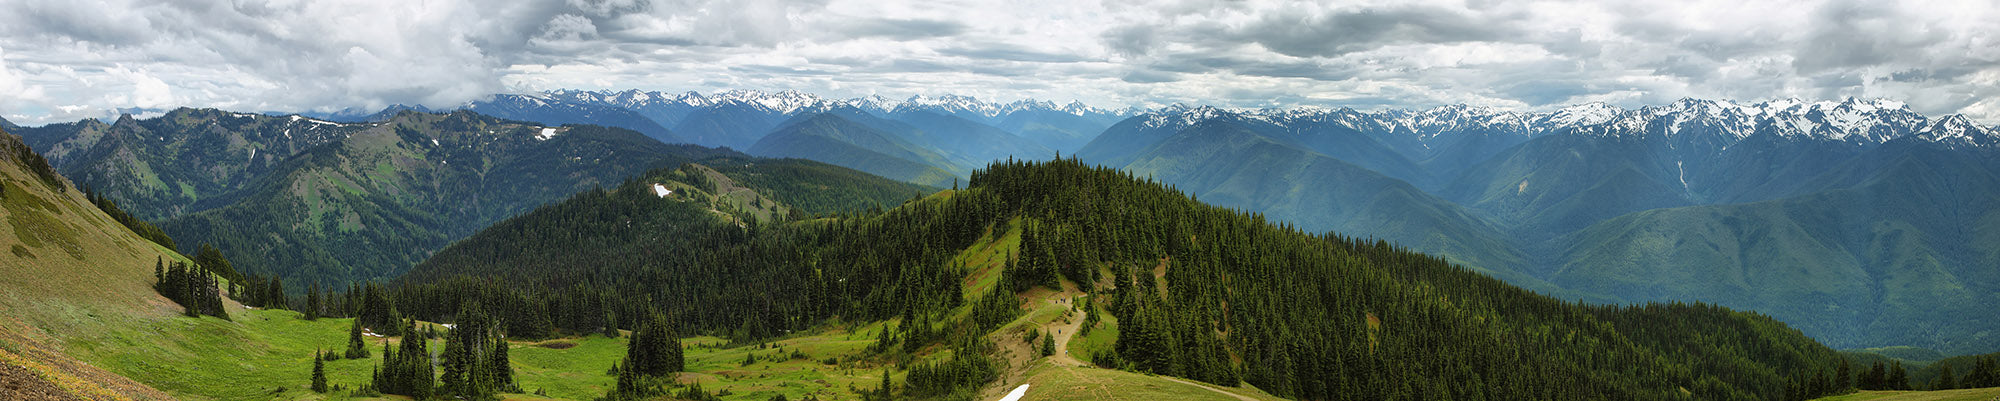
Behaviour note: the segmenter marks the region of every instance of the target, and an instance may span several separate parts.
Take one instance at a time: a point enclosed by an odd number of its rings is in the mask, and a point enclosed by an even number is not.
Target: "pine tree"
[[[683,370],[684,362],[681,348],[667,318],[662,314],[654,313],[645,325],[634,335],[628,346],[628,352],[623,365],[642,376],[657,376],[671,374]]]
[[[1040,352],[1043,357],[1052,356],[1055,351],[1053,335],[1045,335],[1040,347]]]
[[[344,356],[348,359],[360,359],[369,357],[369,352],[363,339],[363,334],[362,329],[358,321],[354,321],[350,326],[350,337],[347,351]]]
[[[316,281],[309,288],[307,293],[306,306],[303,312],[305,319],[310,321],[318,319],[324,310],[320,287]]]
[[[285,293],[281,278],[273,277],[265,291],[265,307],[272,309],[289,309],[288,300]]]
[[[324,393],[328,391],[328,386],[324,368],[324,359],[320,350],[316,350],[313,358],[314,362],[311,380],[311,390],[317,393]]]
[[[511,389],[515,387],[509,352],[509,344],[496,334],[492,341],[494,349],[488,354],[489,358],[486,365],[491,383],[499,389]]]
[[[1933,379],[1932,383],[1930,384],[1931,390],[1946,390],[1960,388],[1950,364],[1940,364],[1939,376]]]
[[[612,312],[606,311],[604,315],[604,323],[602,327],[602,334],[607,338],[618,338],[620,335],[617,325],[616,315]]]
[[[1846,358],[1842,358],[1837,368],[1834,379],[1833,388],[1834,392],[1839,392],[1855,388],[1853,381],[1853,373],[1851,368],[1851,364]]]
[[[1887,369],[1884,363],[1880,361],[1876,361],[1872,365],[1869,371],[1862,374],[1858,381],[1858,388],[1865,390],[1883,390],[1890,389],[1887,383]]]
[[[1913,388],[1909,382],[1906,370],[1899,361],[1891,362],[1888,372],[1886,387],[1891,390],[1909,390]]]

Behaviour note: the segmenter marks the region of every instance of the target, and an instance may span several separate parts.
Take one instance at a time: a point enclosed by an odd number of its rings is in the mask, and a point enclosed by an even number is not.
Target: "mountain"
[[[1075,153],[1097,135],[1121,119],[1116,115],[1092,109],[1079,103],[1074,102],[1059,109],[1043,107],[1022,108],[1007,114],[993,126],[1021,137],[1047,148],[1065,153]]]
[[[1012,158],[1025,159],[1048,157],[1055,155],[1056,151],[1005,131],[958,117],[926,111],[900,111],[889,115],[890,119],[907,125],[909,129],[889,131],[898,134],[906,140],[943,155],[955,166],[967,170],[978,168],[994,161]]]
[[[272,116],[207,109],[180,108],[156,118],[142,120],[126,115],[109,124],[94,119],[22,129],[29,145],[42,152],[63,175],[74,178],[78,186],[108,194],[141,218],[152,220],[169,218],[218,207],[230,202],[226,195],[243,190],[274,172],[290,156],[339,140],[364,129],[364,125],[336,123],[297,116]]]
[[[833,99],[796,91],[769,92],[750,90],[734,90],[708,94],[689,92],[674,94],[637,90],[605,91],[554,90],[527,96],[543,102],[513,102],[514,107],[542,109],[538,113],[561,114],[580,108],[617,108],[631,111],[673,131],[679,136],[700,145],[747,149],[782,122],[806,114],[849,108],[879,117],[901,120],[894,115],[919,113],[957,118],[983,130],[996,128],[1043,148],[1073,152],[1106,127],[1131,114],[1094,108],[1078,102],[1063,104],[1029,99],[1006,103],[993,103],[961,95],[917,96],[897,100],[876,96],[848,99]],[[968,167],[975,167],[991,160],[982,160]],[[914,121],[904,121],[916,125],[924,125]]]
[[[1703,301],[1768,313],[1839,347],[1911,345],[1962,353],[2000,348],[1989,335],[1995,323],[1946,317],[1983,300],[1985,275],[1970,267],[1991,264],[1992,255],[1964,242],[1981,236],[1999,191],[1986,183],[1995,174],[1995,130],[1954,115],[1931,119],[1893,101],[1852,99],[1822,103],[1783,99],[1754,103],[1688,98],[1674,103],[1629,110],[1594,102],[1538,114],[1463,106],[1369,112],[1342,109],[1240,110],[1175,105],[1114,124],[1076,154],[1082,160],[1156,178],[1217,204],[1246,209],[1311,230],[1379,238],[1468,264],[1515,284],[1569,298],[1608,302]],[[1370,208],[1352,192],[1381,195],[1422,213],[1400,207]],[[1947,335],[1909,336],[1908,324],[1939,328]],[[1361,170],[1372,174],[1337,173],[1333,170]],[[1295,200],[1329,198],[1325,204]]]
[[[1450,252],[1444,253],[1495,276],[1505,277],[1522,286],[1550,292],[1556,289],[1515,271],[1525,264],[1511,239],[1494,227],[1452,203],[1426,193],[1410,184],[1308,149],[1298,143],[1258,132],[1261,120],[1211,119],[1191,126],[1161,140],[1128,157],[1125,164],[1096,163],[1170,183],[1200,200],[1215,205],[1259,212],[1267,217],[1320,231],[1359,233],[1421,249]]]
[[[628,109],[590,104],[554,101],[546,95],[525,95],[503,94],[487,99],[470,103],[464,109],[505,119],[528,121],[549,125],[589,124],[623,128],[638,132],[663,143],[685,143],[689,142],[655,121]]]
[[[757,104],[730,100],[724,100],[689,112],[674,128],[684,133],[697,144],[735,149],[749,149],[786,118],[783,114]]]
[[[1098,370],[1063,362],[1060,355],[1090,349],[1085,364],[1191,379],[1227,388],[1248,385],[1286,398],[1331,399],[1343,394],[1378,398],[1697,399],[1800,399],[1836,391],[1825,376],[1844,357],[1767,317],[1704,305],[1585,306],[1535,294],[1430,257],[1371,240],[1315,235],[1267,223],[1260,216],[1202,204],[1168,187],[1119,171],[1064,161],[997,163],[974,174],[966,189],[940,192],[884,211],[750,225],[754,212],[717,206],[713,190],[733,183],[689,184],[700,168],[651,173],[614,190],[589,192],[501,223],[438,253],[399,284],[401,298],[455,293],[460,299],[517,300],[514,316],[569,316],[554,288],[569,294],[617,294],[598,299],[637,302],[606,309],[658,306],[684,330],[727,334],[734,342],[749,342],[830,323],[892,322],[861,355],[938,361],[911,370],[895,393],[913,397],[929,389],[983,387],[989,394],[1021,383],[1042,389]],[[961,363],[1020,374],[1021,381],[995,385],[996,374],[942,385],[926,374]],[[1020,350],[1029,328],[1048,328],[1049,342],[1068,342],[1067,352],[988,359]],[[424,306],[408,312],[418,316],[449,314],[448,308]],[[660,187],[684,188],[661,196]]]
[[[766,157],[808,159],[846,167],[897,180],[942,187],[961,175],[944,169],[953,166],[944,156],[907,142],[896,136],[830,113],[821,113],[798,118],[759,140],[750,150],[750,154]]]
[[[105,399],[162,400],[173,399],[171,395],[110,370],[103,360],[82,357],[76,350],[94,344],[110,330],[129,335],[138,328],[126,325],[175,317],[180,309],[154,293],[151,269],[158,260],[186,260],[171,251],[139,237],[85,199],[85,195],[17,137],[0,129],[0,247],[8,250],[0,256],[0,274],[0,321],[0,378],[0,394],[10,399]]]
[[[205,242],[229,242],[228,252],[244,264],[288,277],[339,280],[377,276],[391,270],[350,271],[355,264],[375,269],[400,269],[416,262],[423,253],[496,220],[547,201],[663,163],[719,152],[661,145],[649,139],[591,127],[553,128],[504,121],[467,112],[447,115],[404,112],[382,123],[337,123],[296,116],[272,116],[183,107],[151,120],[125,116],[110,124],[92,120],[24,129],[62,173],[76,177],[79,184],[115,200],[142,219],[167,220],[161,226],[190,248]],[[369,252],[341,252],[342,244]]]

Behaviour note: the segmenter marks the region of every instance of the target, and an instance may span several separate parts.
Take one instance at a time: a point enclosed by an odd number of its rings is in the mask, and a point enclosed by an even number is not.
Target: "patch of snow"
[[[1023,384],[1006,394],[1000,401],[1018,401],[1024,396],[1029,387],[1029,384]]]
[[[442,146],[438,143],[440,142],[436,139],[434,137],[431,141],[435,147]]]
[[[1685,191],[1691,191],[1685,177],[1684,161],[1677,161],[1676,163],[1677,169],[1679,173],[1679,179]]]
[[[663,198],[667,196],[672,194],[672,191],[666,188],[664,185],[656,183],[652,186],[654,190],[658,196]]]
[[[540,134],[536,136],[536,139],[545,141],[554,137],[557,135],[557,128],[551,128],[545,127],[540,129]]]

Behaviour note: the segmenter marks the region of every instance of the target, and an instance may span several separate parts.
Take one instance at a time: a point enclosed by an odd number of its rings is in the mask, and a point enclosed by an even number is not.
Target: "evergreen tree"
[[[1941,364],[1938,375],[1930,384],[1930,390],[1946,390],[1959,388],[1958,380],[1955,376],[1950,364]]]
[[[1888,385],[1888,375],[1886,366],[1882,361],[1877,361],[1872,364],[1870,369],[1862,374],[1858,381],[1857,387],[1864,390],[1886,390],[1891,388]]]
[[[485,365],[488,370],[487,374],[496,389],[507,390],[514,389],[515,385],[509,352],[509,344],[501,337],[496,334],[492,342],[494,346]]]
[[[1834,377],[1833,388],[1837,392],[1853,389],[1855,388],[1853,381],[1854,379],[1850,361],[1845,358],[1841,358]]]
[[[328,391],[328,386],[324,368],[324,359],[320,350],[315,350],[313,369],[311,379],[311,390],[317,393],[324,393]]]
[[[200,267],[232,281],[240,281],[243,277],[233,267],[229,260],[223,256],[220,250],[211,244],[205,243],[200,245],[197,253],[193,260]]]
[[[1967,377],[1961,384],[1968,388],[1983,388],[2000,386],[2000,366],[1996,366],[1996,361],[1992,355],[1976,357],[1974,369],[1967,373]]]
[[[633,336],[628,346],[628,352],[622,364],[642,376],[657,376],[668,375],[683,370],[684,364],[683,353],[669,321],[663,314],[653,313],[650,318]]]
[[[307,293],[306,306],[303,312],[304,318],[309,321],[316,320],[320,317],[324,310],[324,306],[321,297],[321,291],[317,282],[311,284]]]
[[[1909,382],[1907,373],[1905,369],[1899,361],[1895,361],[1891,363],[1886,380],[1886,389],[1893,390],[1911,390],[1912,386]]]
[[[265,300],[264,304],[266,308],[277,309],[290,309],[281,278],[273,277],[264,291]]]
[[[1053,335],[1045,335],[1041,344],[1040,349],[1041,355],[1045,357],[1054,355],[1055,349],[1053,338]]]
[[[347,350],[344,356],[348,359],[360,359],[369,357],[369,352],[363,338],[363,331],[358,321],[354,321],[350,326],[350,336]]]
[[[617,338],[621,335],[617,324],[616,315],[612,312],[606,311],[603,318],[604,319],[604,323],[602,327],[602,334],[607,338]]]

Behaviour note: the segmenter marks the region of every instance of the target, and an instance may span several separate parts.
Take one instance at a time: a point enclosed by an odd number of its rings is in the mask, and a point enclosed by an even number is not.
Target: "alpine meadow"
[[[1994,400],[2000,392],[2000,184],[2000,6],[1989,2],[1727,1],[1646,2],[1486,1],[856,1],[852,0],[280,1],[0,0],[0,300],[0,401],[188,401],[1567,400]]]

